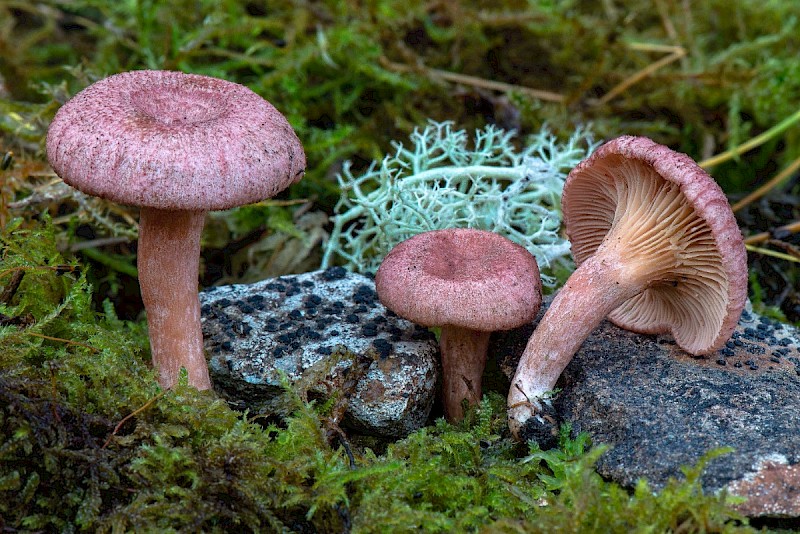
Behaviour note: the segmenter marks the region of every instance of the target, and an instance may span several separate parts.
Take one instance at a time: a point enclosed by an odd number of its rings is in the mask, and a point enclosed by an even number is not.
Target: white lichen
[[[554,284],[551,268],[569,259],[569,244],[560,234],[561,221],[560,198],[567,172],[594,149],[595,145],[587,131],[580,128],[567,142],[560,143],[547,129],[530,138],[526,147],[518,152],[513,143],[514,133],[492,126],[476,131],[472,145],[465,130],[454,130],[452,122],[433,123],[411,134],[409,148],[395,142],[396,153],[372,164],[365,173],[357,177],[353,175],[348,161],[338,179],[341,189],[341,197],[335,208],[334,225],[326,246],[321,267],[326,268],[337,262],[356,272],[374,272],[386,254],[401,241],[424,231],[456,227],[484,229],[498,233],[523,246],[535,256],[543,272],[544,284]]]

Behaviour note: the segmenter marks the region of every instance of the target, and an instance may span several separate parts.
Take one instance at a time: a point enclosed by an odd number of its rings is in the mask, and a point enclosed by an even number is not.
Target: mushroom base
[[[596,326],[613,310],[626,300],[640,293],[646,286],[641,280],[631,279],[629,266],[610,255],[599,254],[588,259],[578,267],[555,297],[529,340],[512,381],[508,397],[509,426],[514,436],[519,436],[521,429],[530,418],[540,416],[545,394],[553,389],[559,377],[578,349]]]
[[[181,367],[187,368],[189,384],[200,390],[211,389],[211,383],[203,348],[198,290],[200,239],[206,212],[198,211],[177,211],[143,208],[140,213],[140,231],[137,260],[140,288],[146,312],[153,364],[158,373],[159,384],[165,389],[173,387],[177,383]]]
[[[469,405],[475,405],[480,401],[482,389],[482,377],[485,367],[490,333],[451,326],[446,326],[442,328],[439,344],[441,353],[443,374],[443,384],[442,393],[445,415],[448,421],[454,422],[462,420],[464,415],[462,401],[466,399]]]

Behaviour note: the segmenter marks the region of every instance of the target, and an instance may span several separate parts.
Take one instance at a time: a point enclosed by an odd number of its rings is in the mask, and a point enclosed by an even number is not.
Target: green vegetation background
[[[563,138],[588,122],[599,139],[625,133],[648,135],[700,160],[734,147],[794,115],[800,101],[800,47],[794,3],[779,0],[686,2],[681,0],[456,2],[403,0],[294,2],[82,0],[0,1],[0,392],[0,531],[409,531],[595,532],[747,530],[725,496],[702,495],[697,478],[702,464],[687,471],[687,478],[654,495],[644,483],[630,492],[599,479],[591,466],[603,449],[565,436],[559,449],[545,452],[512,444],[506,433],[502,395],[490,394],[464,424],[454,427],[438,421],[398,443],[349,443],[330,421],[340,399],[310,405],[302,392],[286,387],[285,410],[267,418],[234,412],[212,394],[181,387],[163,394],[155,386],[135,282],[135,212],[74,196],[60,186],[44,162],[43,140],[49,120],[67,97],[107,74],[138,68],[176,69],[222,77],[248,85],[285,113],[303,141],[310,162],[306,179],[279,200],[211,216],[204,239],[203,284],[250,280],[316,268],[328,217],[338,197],[335,174],[346,159],[363,168],[428,120],[450,120],[469,130],[490,122],[528,135],[546,125]],[[732,199],[752,190],[800,156],[800,129],[789,127],[750,152],[711,169]],[[797,275],[790,262],[759,257],[753,260],[753,295],[779,313],[793,314]],[[767,230],[798,218],[795,182],[789,181],[773,196],[739,214],[745,233]],[[608,98],[621,83],[676,51],[685,53]],[[492,81],[513,86],[499,93]],[[528,89],[551,92],[540,99]]]

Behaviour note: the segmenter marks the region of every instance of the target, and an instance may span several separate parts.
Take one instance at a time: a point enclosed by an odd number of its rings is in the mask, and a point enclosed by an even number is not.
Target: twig
[[[83,343],[67,339],[56,337],[49,336],[33,332],[25,331],[26,334],[31,336],[49,340],[63,342],[67,344],[80,346],[89,349],[93,352],[99,352],[98,348]]]
[[[795,222],[782,226],[768,232],[762,232],[758,234],[755,234],[744,239],[744,243],[747,245],[754,245],[766,242],[774,237],[782,238],[793,233],[800,232],[800,221],[795,221]]]
[[[117,424],[101,448],[101,449],[105,449],[109,444],[111,440],[117,433],[124,424],[130,419],[140,413],[146,409],[165,394],[167,390],[164,390],[156,395],[150,399],[143,405],[126,416]]]
[[[785,179],[789,177],[800,168],[800,157],[798,157],[784,169],[769,181],[734,204],[731,209],[735,212],[765,195],[766,193],[780,185]]]
[[[0,272],[0,278],[1,278],[11,273],[22,271],[45,270],[55,270],[57,275],[62,275],[68,272],[76,272],[80,271],[78,267],[65,264],[60,264],[53,266],[22,266],[9,268]]]
[[[397,72],[412,72],[418,70],[430,77],[435,78],[449,82],[502,92],[518,92],[529,96],[536,99],[552,102],[561,103],[565,101],[565,96],[558,93],[487,79],[428,67],[421,65],[414,67],[389,61],[390,60],[382,60],[386,67]]]

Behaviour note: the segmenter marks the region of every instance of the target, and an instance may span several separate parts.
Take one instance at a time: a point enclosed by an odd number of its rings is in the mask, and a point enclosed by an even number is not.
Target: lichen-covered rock
[[[281,374],[291,382],[304,381],[311,392],[327,398],[344,384],[363,365],[365,372],[354,386],[354,394],[349,400],[343,424],[359,431],[380,436],[401,437],[424,425],[433,403],[438,375],[438,345],[429,331],[394,315],[379,303],[371,278],[336,267],[321,271],[281,277],[247,285],[218,286],[200,293],[205,348],[210,356],[209,366],[215,389],[236,405],[256,413],[270,409],[281,390]]]
[[[572,421],[574,432],[588,432],[594,442],[613,446],[597,463],[598,473],[631,487],[643,476],[656,488],[662,488],[670,477],[681,479],[681,466],[692,465],[709,449],[730,446],[736,450],[709,461],[701,480],[706,491],[727,490],[748,499],[739,509],[749,516],[800,517],[800,466],[800,351],[797,330],[745,310],[732,338],[717,353],[696,358],[680,350],[669,336],[637,335],[604,321],[585,342],[559,379],[551,413],[557,422]],[[512,332],[495,334],[490,349],[498,356],[504,373],[511,377],[534,325],[529,325]],[[530,429],[541,436],[541,429]]]

